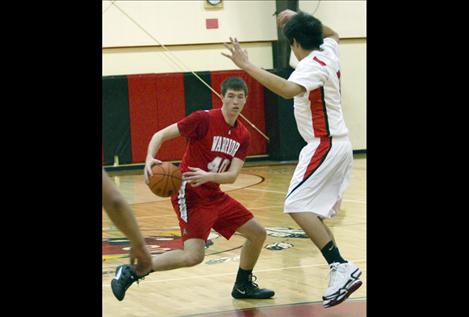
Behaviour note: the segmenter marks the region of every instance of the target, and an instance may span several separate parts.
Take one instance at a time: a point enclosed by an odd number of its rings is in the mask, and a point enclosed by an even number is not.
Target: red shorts
[[[178,195],[174,195],[171,200],[179,221],[179,224],[183,241],[193,238],[201,239],[206,241],[212,228],[228,240],[239,227],[254,217],[250,211],[240,203],[224,193],[221,198],[213,201],[203,201],[199,200],[187,202],[183,197],[178,199]]]

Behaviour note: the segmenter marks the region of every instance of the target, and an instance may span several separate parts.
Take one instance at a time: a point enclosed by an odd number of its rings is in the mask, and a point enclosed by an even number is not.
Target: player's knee
[[[201,263],[203,263],[202,262],[204,258],[204,253],[187,253],[185,259],[185,263],[188,267],[197,265]]]
[[[258,234],[257,235],[260,242],[263,243],[266,239],[267,236],[266,229],[262,227],[261,226],[258,230]]]
[[[267,236],[265,228],[261,227],[262,226],[258,226],[254,229],[253,229],[248,237],[248,238],[252,243],[259,244],[263,244],[266,239],[266,235]]]

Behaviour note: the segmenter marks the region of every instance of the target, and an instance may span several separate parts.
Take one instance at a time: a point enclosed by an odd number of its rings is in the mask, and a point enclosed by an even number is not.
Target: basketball
[[[152,192],[156,195],[162,197],[168,197],[178,192],[182,182],[182,176],[180,170],[173,164],[169,162],[162,162],[162,164],[157,164],[152,167],[153,176],[150,176],[149,181],[149,187]]]

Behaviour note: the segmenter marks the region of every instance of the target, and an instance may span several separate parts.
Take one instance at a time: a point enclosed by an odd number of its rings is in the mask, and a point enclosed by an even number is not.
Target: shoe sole
[[[231,294],[233,298],[238,299],[269,299],[275,295],[275,293],[274,293],[271,295],[267,296],[267,295],[255,297],[244,295],[240,295],[242,296]]]
[[[359,278],[362,274],[361,270],[358,269],[358,268],[352,273],[351,274],[351,279],[349,279],[345,285],[333,294],[326,296],[328,297],[323,296],[322,298],[324,301],[328,300],[332,301],[334,298],[338,298],[339,296],[344,295],[348,292],[348,290]],[[341,294],[340,292],[341,290],[345,290],[345,293]]]
[[[353,282],[349,289],[347,291],[343,296],[343,297],[337,300],[329,302],[329,303],[322,305],[326,308],[332,307],[337,305],[343,302],[344,301],[355,291],[362,285],[362,281],[358,280],[354,282]]]

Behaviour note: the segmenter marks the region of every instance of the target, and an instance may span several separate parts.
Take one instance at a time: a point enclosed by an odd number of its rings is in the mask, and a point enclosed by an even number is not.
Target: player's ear
[[[300,45],[298,41],[294,38],[293,37],[292,45],[293,47],[298,48],[300,47]]]

